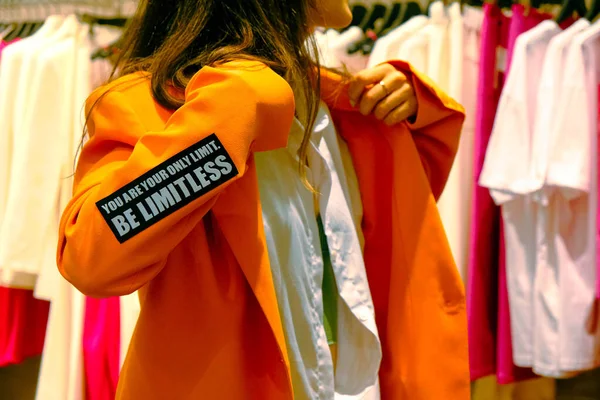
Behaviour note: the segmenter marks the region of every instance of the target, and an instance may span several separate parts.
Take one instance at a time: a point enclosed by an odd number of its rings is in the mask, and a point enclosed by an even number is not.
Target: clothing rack
[[[35,21],[42,21],[52,15],[83,14],[91,15],[104,18],[122,18],[131,17],[135,12],[137,5],[137,0],[26,0],[0,0],[0,23],[17,23]]]

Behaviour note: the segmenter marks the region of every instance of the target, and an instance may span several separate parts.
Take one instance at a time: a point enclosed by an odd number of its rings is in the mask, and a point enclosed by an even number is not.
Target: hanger
[[[35,31],[35,27],[37,23],[38,22],[28,21],[30,22],[26,22],[23,30],[20,34],[19,38],[25,38],[31,36]]]
[[[598,0],[593,0],[590,8],[585,16],[586,19],[590,21],[594,21],[600,14],[600,1]]]
[[[483,7],[484,1],[480,0],[460,0],[461,6],[468,5],[474,7]]]
[[[585,17],[587,13],[587,9],[585,5],[584,0],[564,0],[563,5],[559,14],[556,19],[556,23],[562,23],[572,16],[575,11],[580,17]]]
[[[0,32],[0,41],[1,41],[6,37],[16,28],[16,24],[8,24],[2,32]]]
[[[43,22],[44,21],[34,22],[31,34],[34,34],[43,26],[44,22]]]
[[[351,22],[348,26],[360,26],[365,19],[368,13],[368,8],[365,4],[361,3],[355,3],[352,7],[352,13],[353,17]]]
[[[20,37],[20,33],[23,29],[25,24],[21,23],[15,23],[14,26],[13,30],[9,33],[8,33],[4,39],[7,41],[11,41]]]
[[[560,0],[528,0],[529,2],[529,6],[536,9],[541,7],[543,5],[562,5],[564,1]]]
[[[371,5],[371,8],[360,26],[367,36],[365,38],[357,43],[352,44],[347,50],[349,55],[360,51],[363,54],[370,54],[380,33],[385,29],[386,25],[390,25],[394,20],[396,16],[400,11],[402,3],[398,1],[386,0],[375,0],[374,4]]]
[[[380,28],[378,28],[376,32],[378,36],[381,36],[383,32],[387,30],[392,27],[404,10],[405,2],[395,1],[388,7],[384,16],[383,17],[383,23]]]
[[[424,10],[421,8],[421,4],[414,0],[410,0],[404,3],[404,7],[401,9],[399,14],[396,19],[392,22],[390,26],[381,33],[380,36],[384,36],[388,34],[412,18],[416,16],[425,14]]]
[[[125,27],[129,20],[126,18],[104,18],[84,14],[80,17],[82,21],[90,25],[90,31],[93,31],[94,25],[98,25],[118,27]],[[120,50],[121,39],[119,38],[114,42],[106,46],[95,51],[91,56],[91,60],[111,58],[116,55]]]
[[[360,26],[363,31],[366,32],[375,28],[375,25],[378,20],[383,18],[386,14],[387,9],[387,5],[381,2],[377,2],[372,5],[367,15]]]
[[[94,16],[86,14],[80,15],[80,20],[91,25],[101,25],[119,27],[125,27],[128,21],[128,18],[106,18]]]
[[[489,4],[493,4],[497,6],[502,9],[509,9],[512,7],[513,3],[513,1],[511,0],[484,0],[484,2]]]

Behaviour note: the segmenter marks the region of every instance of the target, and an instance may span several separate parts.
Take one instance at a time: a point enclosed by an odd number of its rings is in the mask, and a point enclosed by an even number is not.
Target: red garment
[[[86,304],[83,337],[83,352],[85,376],[86,400],[115,400],[120,366],[120,299],[117,297],[98,299],[87,297]]]
[[[517,367],[513,364],[510,320],[504,251],[504,240],[501,230],[502,222],[499,208],[493,202],[487,189],[477,185],[473,194],[469,268],[468,273],[468,307],[471,380],[475,380],[496,373],[499,383],[505,384],[536,377],[531,370]],[[546,14],[542,14],[533,9],[526,15],[523,5],[513,5],[512,10],[512,17],[508,17],[495,5],[487,3],[484,6],[484,17],[481,36],[481,52],[478,91],[478,106],[476,124],[474,179],[478,183],[492,129],[500,95],[512,56],[512,52],[517,36],[551,16]],[[500,70],[505,66],[505,71]]]
[[[49,310],[49,302],[35,299],[31,290],[0,287],[0,367],[22,363],[26,358],[42,355]]]

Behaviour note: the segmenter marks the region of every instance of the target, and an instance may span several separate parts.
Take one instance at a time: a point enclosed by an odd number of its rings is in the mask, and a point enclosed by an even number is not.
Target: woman
[[[78,161],[73,198],[62,217],[57,261],[62,274],[85,294],[93,296],[125,295],[139,289],[141,314],[120,376],[118,399],[380,399],[466,399],[469,393],[463,296],[435,206],[452,163],[463,118],[462,109],[404,63],[386,64],[362,72],[349,83],[338,74],[319,69],[304,44],[315,26],[343,27],[352,19],[346,0],[144,0],[126,35],[123,54],[117,65],[123,76],[92,94],[87,103],[89,138]]]

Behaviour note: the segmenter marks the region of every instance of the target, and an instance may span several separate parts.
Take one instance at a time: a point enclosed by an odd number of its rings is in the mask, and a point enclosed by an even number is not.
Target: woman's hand
[[[355,75],[350,84],[349,89],[350,102],[353,107],[358,106],[361,113],[366,116],[372,112],[376,118],[383,121],[388,125],[393,125],[415,116],[418,109],[417,99],[413,87],[404,74],[398,71],[391,65],[386,63],[362,71]]]

